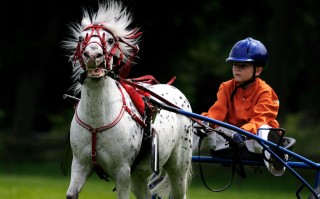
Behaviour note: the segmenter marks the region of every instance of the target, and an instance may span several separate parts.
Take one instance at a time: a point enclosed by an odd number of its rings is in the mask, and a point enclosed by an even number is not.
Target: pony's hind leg
[[[189,173],[184,172],[179,174],[179,171],[175,172],[177,173],[172,173],[170,170],[168,173],[170,180],[171,186],[171,190],[170,199],[186,199],[187,190],[188,186],[188,181]]]
[[[80,192],[85,183],[87,178],[92,172],[92,167],[91,167],[87,165],[80,164],[80,163],[77,159],[73,158],[72,162],[71,173],[71,178],[68,190],[67,191],[66,198],[69,199],[78,199],[79,192]]]
[[[186,199],[187,190],[192,177],[192,159],[191,161],[192,154],[192,150],[190,144],[189,146],[180,148],[183,150],[172,154],[172,156],[164,166],[165,169],[170,179],[171,187],[171,198],[176,199]]]

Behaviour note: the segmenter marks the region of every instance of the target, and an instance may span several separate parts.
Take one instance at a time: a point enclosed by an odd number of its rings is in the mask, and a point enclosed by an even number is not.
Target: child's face
[[[253,64],[249,63],[233,63],[232,71],[233,73],[234,79],[241,84],[242,84],[246,82],[252,78],[254,74],[254,68]]]

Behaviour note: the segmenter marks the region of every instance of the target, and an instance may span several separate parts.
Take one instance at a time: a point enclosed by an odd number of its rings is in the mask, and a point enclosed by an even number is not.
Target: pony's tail
[[[158,196],[162,198],[168,198],[171,192],[170,180],[165,170],[163,169],[161,169],[161,171],[158,175],[154,176],[155,174],[152,175],[151,178],[149,182],[149,190],[152,196]]]
[[[169,177],[164,169],[163,168],[159,174],[155,176],[155,174],[152,175],[150,180],[149,181],[149,190],[152,196],[157,196],[161,198],[169,198],[169,197],[171,193],[171,186]],[[186,195],[188,195],[188,189],[191,184],[192,176],[193,178],[194,172],[192,166],[192,164],[190,164],[190,168],[188,169],[187,180],[187,190]]]

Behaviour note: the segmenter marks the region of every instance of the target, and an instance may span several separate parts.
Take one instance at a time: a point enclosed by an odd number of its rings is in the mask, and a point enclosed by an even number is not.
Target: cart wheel
[[[320,198],[320,186],[319,186],[313,191],[315,191],[318,197],[319,198],[315,198],[315,196],[311,193],[309,197],[307,198],[310,199],[316,199]]]

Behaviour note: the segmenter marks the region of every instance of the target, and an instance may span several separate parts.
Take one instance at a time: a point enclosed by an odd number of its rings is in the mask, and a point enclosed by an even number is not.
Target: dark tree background
[[[139,26],[143,32],[139,55],[138,64],[133,67],[130,77],[152,74],[161,82],[166,83],[173,76],[178,77],[174,85],[182,90],[190,100],[195,113],[205,112],[214,101],[219,84],[231,77],[231,67],[225,61],[232,47],[237,41],[250,36],[263,42],[269,51],[270,59],[268,69],[262,77],[276,90],[281,102],[279,121],[284,125],[293,120],[296,126],[284,127],[296,131],[301,131],[295,128],[311,127],[317,130],[320,113],[319,92],[319,80],[320,68],[317,63],[320,52],[320,24],[319,1],[315,0],[294,1],[284,0],[280,1],[272,0],[268,1],[258,0],[239,1],[221,0],[204,0],[196,2],[177,0],[150,1],[146,0],[125,0],[124,3],[133,13],[135,25]],[[83,7],[91,8],[94,12],[97,8],[97,1],[87,0],[63,0],[38,2],[24,1],[20,2],[10,1],[0,6],[1,41],[0,68],[1,87],[0,110],[0,137],[30,137],[55,131],[65,135],[73,113],[72,105],[62,100],[62,96],[71,84],[70,78],[71,66],[65,52],[61,47],[61,41],[67,38],[69,33],[68,24],[81,21]]]

